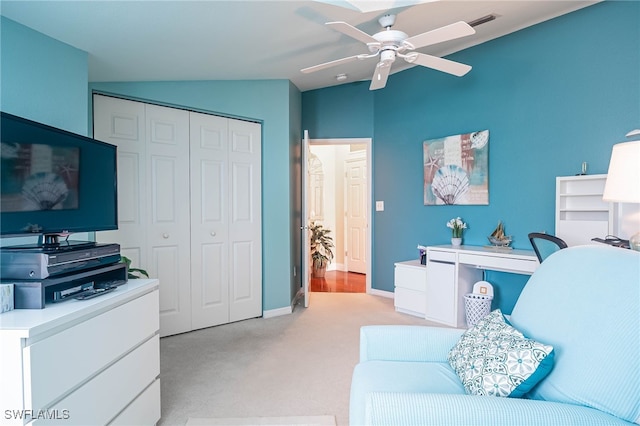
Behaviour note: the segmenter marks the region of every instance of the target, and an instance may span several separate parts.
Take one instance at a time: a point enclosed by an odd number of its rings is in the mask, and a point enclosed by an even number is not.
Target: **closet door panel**
[[[93,96],[94,119],[93,117],[94,138],[117,146],[118,164],[118,230],[97,232],[95,240],[105,243],[119,243],[121,248],[121,254],[130,258],[134,266],[144,269],[149,267],[146,240],[147,203],[145,194],[147,190],[146,179],[146,133],[144,104],[97,94]]]
[[[229,186],[230,204],[229,242],[231,246],[231,269],[233,275],[230,279],[231,294],[230,313],[230,320],[233,321],[262,316],[262,269],[261,236],[261,126],[257,123],[229,119],[230,146],[229,150],[230,188]]]
[[[147,244],[151,251],[152,260],[149,273],[160,280],[160,303],[161,337],[191,330],[190,240],[189,231],[190,212],[189,181],[189,113],[182,110],[152,105],[146,105],[148,177],[149,184],[147,201],[149,208],[149,218]]]
[[[226,118],[191,112],[190,118],[191,160],[191,216],[192,322],[194,329],[216,325],[229,322],[229,270],[228,187],[229,183],[228,178],[227,153],[228,147],[228,122]]]

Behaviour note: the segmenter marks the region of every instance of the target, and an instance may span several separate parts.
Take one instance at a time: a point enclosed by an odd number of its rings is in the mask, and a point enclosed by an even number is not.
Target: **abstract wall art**
[[[470,133],[455,135],[437,139],[423,141],[424,189],[424,205],[489,205],[488,165],[489,130],[483,130]]]

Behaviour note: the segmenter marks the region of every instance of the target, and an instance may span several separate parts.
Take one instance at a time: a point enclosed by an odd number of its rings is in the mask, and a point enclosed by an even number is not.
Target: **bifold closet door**
[[[118,231],[97,232],[97,240],[101,242],[115,242],[121,245],[121,253],[132,259],[134,266],[147,270],[151,276],[160,280],[160,326],[162,336],[191,331],[189,200],[189,113],[183,110],[162,107],[100,95],[94,95],[94,138],[118,146]]]
[[[146,104],[145,108],[147,129],[147,199],[148,219],[147,240],[149,273],[160,280],[160,328],[161,336],[191,331],[190,225],[189,160],[189,111]]]
[[[118,145],[118,186],[119,230],[97,233],[99,242],[119,242],[122,254],[132,259],[135,266],[145,269],[160,282],[160,334],[165,336],[262,315],[261,182],[261,124],[94,94],[94,138]]]
[[[192,112],[190,120],[191,154],[191,189],[192,193],[191,228],[192,282],[192,323],[194,329],[260,316],[262,312],[262,280],[261,227],[261,126],[257,123],[212,116]]]
[[[93,95],[93,120],[94,138],[117,146],[118,216],[118,230],[99,232],[95,234],[99,242],[120,244],[122,255],[131,259],[135,267],[148,268],[146,239],[147,231],[147,216],[146,141],[145,104],[99,95]]]

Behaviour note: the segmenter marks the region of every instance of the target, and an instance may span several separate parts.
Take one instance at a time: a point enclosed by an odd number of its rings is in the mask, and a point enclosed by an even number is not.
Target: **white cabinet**
[[[427,306],[425,319],[454,327],[464,327],[465,323],[464,295],[471,292],[474,283],[482,279],[482,271],[474,267],[468,268],[460,265],[459,258],[459,250],[449,250],[427,247]]]
[[[96,94],[93,98],[95,138],[118,146],[118,184],[119,230],[97,233],[98,241],[119,243],[123,254],[132,259],[134,263],[160,279],[160,321],[161,336],[174,334],[262,315],[261,178],[261,125],[256,123],[138,102]]]
[[[455,271],[456,267],[454,263],[445,262],[432,260],[428,262],[427,287],[427,300],[425,318],[432,321],[455,326],[457,304]]]
[[[396,311],[421,317],[425,316],[426,288],[426,266],[421,264],[419,260],[408,261],[395,263],[394,278],[395,289],[394,294],[394,304]]]
[[[602,200],[607,174],[589,175],[561,177],[556,177],[556,202],[555,235],[562,239],[570,246],[584,244],[593,244],[591,239],[595,237],[603,238],[607,235],[615,235],[617,230],[614,230],[616,214],[614,204]]]
[[[159,317],[158,280],[131,280],[115,291],[97,298],[83,301],[72,300],[50,305],[41,310],[16,310],[0,315],[0,341],[2,348],[0,359],[0,401],[3,424],[26,424],[30,421],[25,416],[35,418],[32,424],[96,425],[101,424],[155,424],[160,418]]]

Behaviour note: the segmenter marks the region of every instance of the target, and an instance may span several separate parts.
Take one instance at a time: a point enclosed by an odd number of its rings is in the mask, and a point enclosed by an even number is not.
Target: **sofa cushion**
[[[638,359],[640,348],[640,252],[601,245],[571,247],[561,250],[545,260],[526,284],[508,320],[526,335],[540,338],[554,347],[555,357],[553,373],[531,391],[530,398],[584,405],[610,413],[626,420],[640,424],[640,363]]]
[[[355,425],[365,424],[365,406],[366,396],[372,392],[397,392],[401,393],[408,392],[446,394],[465,394],[465,390],[454,372],[446,362],[417,362],[395,361],[367,361],[357,364],[354,370],[350,394],[350,424]]]
[[[521,397],[526,393],[549,373],[553,365],[553,347],[538,342],[525,336],[506,322],[501,311],[497,309],[486,316],[463,334],[458,342],[450,351],[448,361],[457,374],[468,394],[477,395]]]

